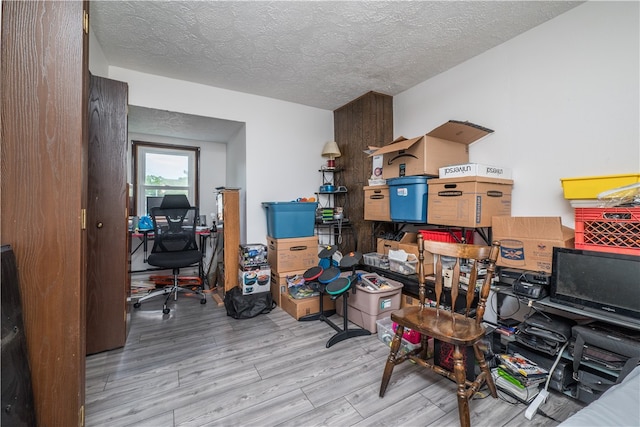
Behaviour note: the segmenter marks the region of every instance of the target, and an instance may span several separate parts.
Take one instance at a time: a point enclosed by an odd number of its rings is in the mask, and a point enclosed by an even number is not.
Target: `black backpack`
[[[244,295],[239,287],[234,287],[225,294],[224,304],[228,315],[236,319],[243,319],[252,318],[260,314],[268,314],[276,305],[272,298],[272,294],[268,292]]]

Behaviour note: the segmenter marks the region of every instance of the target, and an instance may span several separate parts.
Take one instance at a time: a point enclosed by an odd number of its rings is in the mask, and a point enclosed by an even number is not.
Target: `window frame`
[[[145,183],[138,183],[139,161],[143,161],[140,154],[141,149],[155,149],[161,151],[166,151],[170,154],[171,151],[180,152],[187,152],[194,157],[194,168],[193,189],[193,201],[190,197],[190,202],[195,206],[199,206],[200,159],[200,147],[183,145],[159,143],[143,141],[132,140],[132,168],[133,166],[132,177],[133,183],[132,188],[133,192],[132,196],[133,208],[131,211],[132,215],[139,215],[139,205],[140,191]],[[146,215],[146,213],[140,213],[140,215]]]

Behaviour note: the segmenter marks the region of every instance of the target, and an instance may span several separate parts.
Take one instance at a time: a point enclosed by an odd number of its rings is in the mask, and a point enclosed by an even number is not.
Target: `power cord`
[[[538,395],[535,399],[529,406],[525,412],[525,418],[531,420],[542,404],[545,403],[549,395],[548,387],[553,373],[560,360],[562,357],[564,351],[568,345],[568,341],[564,343],[564,344],[558,354],[554,363],[548,373],[547,381],[546,381],[544,389],[540,391]],[[550,418],[547,414],[546,416]]]

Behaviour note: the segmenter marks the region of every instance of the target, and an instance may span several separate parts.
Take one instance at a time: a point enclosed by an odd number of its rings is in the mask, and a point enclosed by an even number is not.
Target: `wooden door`
[[[2,243],[13,247],[19,272],[24,324],[33,386],[36,418],[38,426],[76,426],[84,424],[85,368],[85,260],[83,250],[86,238],[83,223],[85,205],[87,144],[86,136],[88,32],[83,31],[88,3],[77,1],[37,1],[2,1],[1,71],[0,76],[1,87],[2,129],[1,231]]]
[[[124,346],[126,339],[128,306],[127,302],[130,286],[128,270],[129,251],[127,199],[128,191],[126,179],[128,85],[124,83],[96,76],[90,76],[89,103],[89,147],[87,221],[87,295],[86,315],[87,321],[86,353],[91,354]]]

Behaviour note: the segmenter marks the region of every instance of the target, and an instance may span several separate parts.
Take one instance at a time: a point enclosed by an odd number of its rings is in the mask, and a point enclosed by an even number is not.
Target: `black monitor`
[[[552,273],[550,285],[550,300],[554,302],[599,313],[605,316],[640,319],[640,256],[567,248],[553,247],[553,256]]]
[[[160,207],[162,203],[164,197],[162,196],[147,196],[146,199],[146,214],[150,216],[151,214],[152,208],[156,207]]]

